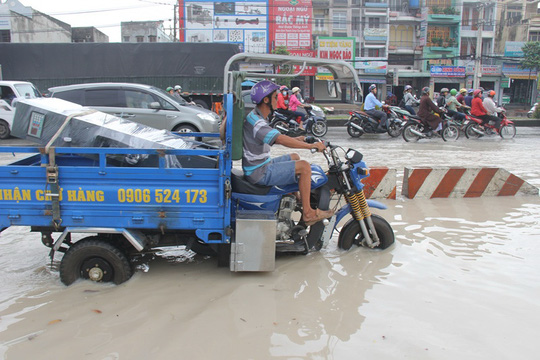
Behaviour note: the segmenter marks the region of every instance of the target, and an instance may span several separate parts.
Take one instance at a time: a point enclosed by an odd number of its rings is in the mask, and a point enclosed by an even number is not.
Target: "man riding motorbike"
[[[304,142],[304,137],[293,138],[282,134],[268,125],[269,117],[272,112],[277,106],[278,91],[279,86],[269,80],[263,80],[253,86],[251,90],[251,98],[256,107],[246,117],[243,127],[243,151],[242,166],[246,177],[250,183],[267,186],[283,186],[298,182],[303,211],[303,221],[309,226],[333,215],[333,210],[328,210],[312,209],[310,202],[311,180],[311,167],[308,161],[300,160],[299,154],[294,153],[285,155],[275,158],[270,158],[270,149],[273,144],[279,144],[290,148],[309,149],[315,149],[322,152],[327,148],[321,141],[311,144]]]
[[[404,91],[404,96],[403,100],[404,104],[403,108],[408,111],[411,115],[416,115],[416,113],[414,109],[413,110],[413,105],[416,106],[421,102],[415,98],[412,94],[412,89],[413,89],[411,85],[406,85]]]
[[[465,118],[465,114],[462,113],[457,110],[459,109],[461,105],[457,100],[455,96],[457,94],[457,90],[455,89],[451,89],[450,91],[450,95],[446,100],[446,107],[449,115],[453,117],[453,119],[460,120],[458,121],[463,121]]]
[[[419,107],[418,115],[433,131],[438,131],[442,129],[441,122],[441,117],[433,114],[436,113],[442,115],[443,111],[438,108],[429,96],[430,88],[425,86],[422,90],[422,94]]]
[[[376,97],[377,90],[377,86],[373,83],[369,88],[369,93],[366,97],[364,104],[364,112],[371,116],[379,121],[379,124],[377,128],[377,132],[383,133],[387,131],[387,115],[384,111],[376,110],[376,106],[382,107],[386,106],[381,103]]]
[[[484,124],[492,121],[496,124],[494,126],[498,129],[500,125],[500,118],[497,116],[490,115],[484,105],[482,98],[482,89],[476,89],[473,94],[473,97],[471,109],[471,115],[472,115],[482,120]],[[493,97],[495,92],[493,90]]]

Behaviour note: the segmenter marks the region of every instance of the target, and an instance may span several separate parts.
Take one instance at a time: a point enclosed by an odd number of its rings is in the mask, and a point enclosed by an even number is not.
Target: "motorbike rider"
[[[379,124],[376,131],[382,133],[387,131],[387,115],[384,111],[376,110],[376,106],[385,107],[376,97],[377,91],[377,85],[373,84],[369,86],[369,93],[366,97],[364,104],[364,112],[378,120]]]
[[[467,93],[467,89],[463,88],[459,90],[459,94],[457,95],[456,99],[461,105],[462,106],[466,106],[466,105],[464,100]]]
[[[324,144],[320,142],[309,144],[304,141],[304,137],[293,138],[283,134],[268,125],[271,112],[277,107],[277,102],[279,86],[268,80],[262,80],[253,86],[251,90],[251,98],[256,107],[247,115],[243,125],[243,149],[242,166],[247,180],[254,184],[269,186],[283,186],[294,183],[298,183],[303,210],[303,221],[309,226],[333,215],[333,210],[312,209],[310,202],[311,178],[311,167],[309,162],[300,159],[299,155],[295,153],[285,155],[275,158],[270,157],[271,145],[278,144],[291,148],[304,149],[315,149],[322,152],[326,149]]]
[[[446,105],[446,98],[448,94],[449,90],[448,88],[441,88],[440,93],[439,91],[439,96],[437,99],[437,106],[440,108],[444,108]]]
[[[466,96],[464,98],[465,105],[471,107],[472,103],[474,89],[469,89]]]
[[[404,104],[404,109],[408,111],[411,115],[416,115],[416,113],[413,108],[413,104],[414,105],[416,106],[421,102],[415,98],[412,94],[413,89],[411,85],[406,85],[404,91],[404,99],[403,97]]]
[[[498,129],[500,125],[500,118],[497,116],[490,115],[484,105],[482,98],[483,93],[481,89],[476,89],[473,94],[473,97],[471,109],[471,115],[472,115],[482,120],[484,124],[492,121],[496,124],[494,126]]]
[[[451,89],[450,92],[450,96],[447,97],[446,102],[446,106],[448,114],[457,120],[462,121],[465,119],[465,114],[462,113],[458,111],[458,109],[461,105],[457,100],[455,96],[457,94],[457,90],[455,89]]]
[[[172,96],[174,96],[174,88],[170,86],[166,88],[166,92],[170,94]]]
[[[497,107],[497,106],[493,99],[496,94],[497,93],[493,90],[492,90],[488,92],[488,97],[484,98],[483,103],[484,107],[487,111],[488,115],[497,116],[498,118],[498,114],[504,112],[504,109]]]
[[[306,115],[302,112],[297,111],[298,106],[299,107],[305,107],[300,101],[297,96],[296,94],[300,94],[300,88],[298,87],[293,87],[292,92],[292,93],[289,98],[289,110],[295,113],[295,116],[300,117],[301,117],[301,123],[303,123],[305,119]]]
[[[441,122],[441,117],[434,114],[435,113],[442,115],[443,110],[439,109],[429,96],[430,88],[425,86],[422,90],[422,94],[419,107],[418,116],[426,123],[427,123],[432,130],[438,131],[442,129]]]
[[[179,85],[175,85],[174,89],[174,93],[173,95],[177,98],[182,98],[181,94],[182,90],[182,87]]]

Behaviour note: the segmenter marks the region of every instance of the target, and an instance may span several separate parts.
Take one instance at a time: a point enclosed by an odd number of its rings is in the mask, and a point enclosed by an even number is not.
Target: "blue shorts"
[[[263,176],[257,183],[258,185],[273,186],[283,186],[296,183],[298,182],[297,177],[295,173],[295,165],[296,161],[291,160],[290,155],[284,155],[273,159],[269,162],[265,168],[265,172]]]

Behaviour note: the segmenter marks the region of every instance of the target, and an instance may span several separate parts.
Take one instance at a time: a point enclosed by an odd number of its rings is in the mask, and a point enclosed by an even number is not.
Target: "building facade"
[[[121,22],[121,36],[122,42],[127,43],[157,42],[171,42],[172,40],[170,36],[166,34],[163,25],[164,21],[138,21],[134,22]]]

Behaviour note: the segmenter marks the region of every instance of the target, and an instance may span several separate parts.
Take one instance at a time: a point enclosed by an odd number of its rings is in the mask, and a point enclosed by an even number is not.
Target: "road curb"
[[[424,168],[411,168],[405,167],[404,172],[402,195],[410,199],[417,198],[463,198],[497,196],[534,195],[539,196],[539,189],[502,168],[492,168],[488,167],[476,168],[453,167],[435,168],[428,167]]]

